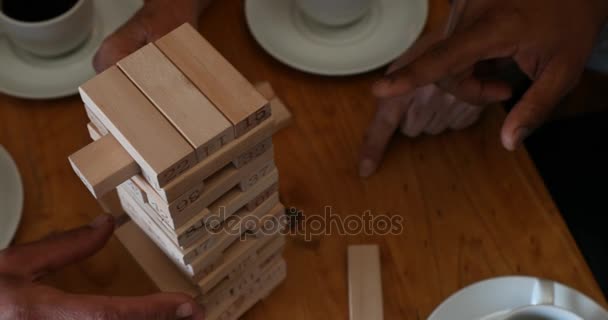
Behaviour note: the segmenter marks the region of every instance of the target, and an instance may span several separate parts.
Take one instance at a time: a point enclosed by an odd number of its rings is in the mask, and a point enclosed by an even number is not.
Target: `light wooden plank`
[[[178,269],[165,255],[146,235],[133,221],[126,223],[115,231],[115,235],[121,242],[148,276],[159,289],[164,292],[180,292],[185,293],[193,297],[199,297],[199,292],[198,288],[182,275]]]
[[[290,118],[281,119],[282,122],[273,122],[275,116],[284,112],[275,112],[272,119],[263,123],[240,138],[231,142],[215,154],[197,164],[177,179],[161,189],[155,188],[156,193],[166,202],[172,202],[179,198],[190,191],[195,192],[197,188],[202,189],[203,187],[202,181],[221,169],[231,161],[242,156],[249,157],[247,154],[255,153],[255,147],[248,149],[247,147],[251,145],[256,145],[263,142],[280,128],[284,127],[290,120]],[[284,106],[277,104],[277,100],[275,99],[271,101],[272,110],[278,110],[284,108]],[[98,132],[90,132],[94,140],[101,136]],[[122,148],[121,144],[117,142],[115,148]]]
[[[383,320],[383,302],[381,276],[380,253],[378,245],[358,245],[348,247],[348,274],[349,292],[350,320]]]
[[[118,66],[161,112],[193,147],[196,150],[199,162],[225,145],[234,139],[234,129],[232,125],[223,115],[190,81],[154,44],[149,44],[118,62]]]
[[[216,105],[235,127],[235,137],[240,136],[268,118],[271,112],[268,102],[238,71],[189,24],[185,24],[155,42],[156,44],[167,57]]]
[[[124,181],[140,173],[140,167],[135,163],[130,155],[121,147],[117,147],[117,143],[115,139],[112,135],[107,135],[91,143],[75,153],[69,156],[69,161],[72,167],[83,183],[96,198],[98,198],[113,190]]]
[[[139,165],[145,177],[151,184],[160,188],[186,171],[196,163],[196,156],[193,149],[188,143],[163,116],[117,67],[111,67],[106,71],[90,80],[80,87],[80,93],[83,100],[95,115]]]

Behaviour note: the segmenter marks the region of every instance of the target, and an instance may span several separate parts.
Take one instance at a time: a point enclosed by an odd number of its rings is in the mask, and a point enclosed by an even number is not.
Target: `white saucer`
[[[359,21],[347,27],[341,28],[327,27],[314,22],[304,16],[296,9],[294,0],[247,0],[245,6],[247,23],[252,34],[259,44],[271,55],[282,62],[294,68],[311,73],[325,75],[348,75],[366,72],[385,65],[398,57],[410,47],[422,32],[426,22],[428,10],[428,0],[373,0],[374,6],[370,13]]]
[[[0,92],[13,96],[31,99],[42,99],[57,98],[71,95],[78,92],[78,86],[85,82],[95,75],[92,63],[94,55],[107,35],[112,33],[129,19],[143,4],[143,0],[94,0],[96,9],[95,26],[92,35],[82,47],[67,55],[57,58],[41,58],[14,48],[6,37],[0,36]]]
[[[537,304],[539,284],[540,279],[528,277],[502,277],[481,282],[472,285],[451,296],[435,310],[428,320],[487,320],[496,319],[514,309],[532,304]],[[573,289],[555,282],[555,305],[562,308],[569,310],[587,320],[608,320],[608,312],[588,297]]]
[[[6,248],[12,240],[17,230],[22,215],[23,201],[23,188],[21,179],[16,165],[6,150],[0,145],[0,235],[0,250]]]

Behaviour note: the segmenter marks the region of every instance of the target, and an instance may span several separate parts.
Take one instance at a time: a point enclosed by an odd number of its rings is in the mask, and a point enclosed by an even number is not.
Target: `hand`
[[[509,58],[516,62],[518,66],[534,83],[507,117],[500,133],[504,147],[513,151],[536,128],[541,125],[557,103],[577,82],[598,35],[608,16],[608,2],[604,0],[515,0],[511,1],[489,0],[469,0],[480,8],[466,21],[470,23],[459,26],[453,36],[441,41],[411,63],[375,85],[374,92],[377,97],[385,99],[410,93],[417,88],[435,83],[463,100],[479,105],[503,100],[510,95],[510,87],[503,82],[480,79],[473,72],[477,64],[490,59]]]
[[[368,177],[375,172],[385,152],[386,147],[396,129],[400,126],[403,134],[412,137],[425,133],[436,135],[450,128],[456,130],[464,129],[476,122],[484,108],[470,104],[458,99],[451,94],[441,89],[434,84],[430,84],[405,94],[397,95],[388,99],[381,99],[375,116],[367,131],[361,154],[359,173],[361,177]],[[387,71],[389,75],[405,66],[437,42],[443,37],[442,30],[438,30],[424,36],[415,43],[413,47],[391,65]]]
[[[170,32],[184,23],[189,23],[197,27],[201,13],[212,0],[147,0],[142,8],[135,14],[133,18],[106,39],[98,51],[93,62],[94,67],[97,72],[101,72],[113,65],[121,59],[134,52],[149,43],[154,41]]]
[[[33,320],[43,319],[72,320],[84,320],[183,319],[203,319],[202,311],[193,300],[183,294],[157,294],[144,297],[127,298],[75,295],[42,285],[36,282],[41,276],[88,257],[102,248],[113,233],[114,223],[110,216],[100,216],[89,225],[33,243],[10,248],[0,252],[0,319]]]

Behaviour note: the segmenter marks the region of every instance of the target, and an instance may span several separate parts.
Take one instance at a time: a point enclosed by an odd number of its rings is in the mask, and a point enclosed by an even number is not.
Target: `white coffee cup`
[[[49,57],[58,56],[73,50],[85,42],[90,35],[93,29],[94,5],[92,0],[79,0],[71,9],[56,17],[46,20],[38,22],[29,22],[17,20],[6,15],[0,10],[0,34],[4,34],[12,42],[14,46],[18,48],[38,56]],[[0,8],[2,7],[2,0],[0,0]]]
[[[583,320],[583,318],[569,311],[555,305],[555,283],[548,280],[540,280],[535,291],[536,297],[536,304],[521,307],[510,312],[502,317],[501,320]]]
[[[371,8],[372,2],[374,0],[296,0],[297,7],[305,16],[319,23],[330,26],[343,26],[354,22],[360,19],[368,13]]]

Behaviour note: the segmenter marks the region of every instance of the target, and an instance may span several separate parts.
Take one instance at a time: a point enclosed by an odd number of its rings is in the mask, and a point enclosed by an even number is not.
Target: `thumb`
[[[102,215],[97,218],[89,225],[46,238],[36,242],[19,246],[12,247],[0,252],[0,273],[2,273],[25,277],[33,280],[47,273],[84,259],[92,255],[102,248],[113,233],[114,225],[113,218],[108,215]]]
[[[94,296],[66,295],[64,299],[60,303],[63,314],[71,315],[69,319],[88,320],[110,319],[115,320],[145,320],[149,319],[160,320],[168,320],[183,319],[200,320],[204,319],[204,311],[193,299],[186,295],[175,293],[161,293],[152,295],[140,297],[116,297]]]
[[[543,123],[564,95],[574,87],[578,81],[582,69],[572,65],[572,62],[565,59],[555,59],[548,63],[545,69],[520,101],[507,116],[501,131],[501,139],[503,144],[506,149],[513,151],[537,128]]]

